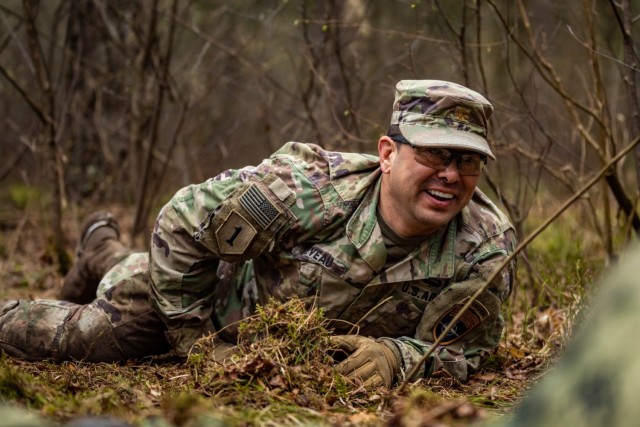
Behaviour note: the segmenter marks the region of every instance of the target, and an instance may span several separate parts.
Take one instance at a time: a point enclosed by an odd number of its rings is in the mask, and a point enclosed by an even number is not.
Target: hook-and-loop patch
[[[225,254],[239,255],[244,253],[251,242],[257,234],[256,230],[249,221],[236,211],[232,211],[216,231],[216,237],[220,251]]]
[[[480,302],[476,300],[471,305],[468,310],[464,312],[443,338],[440,344],[445,345],[451,344],[457,341],[466,335],[475,327],[481,323],[489,316],[489,311]],[[438,319],[433,328],[433,337],[434,341],[441,335],[468,301],[469,298],[466,299],[454,305]]]
[[[251,185],[239,198],[239,202],[253,218],[263,229],[267,229],[270,224],[276,219],[281,212],[256,185]]]
[[[244,184],[220,204],[217,209],[210,214],[208,221],[204,221],[198,234],[200,242],[228,261],[237,261],[255,257],[272,245],[280,232],[295,219],[288,207],[295,202],[295,194],[286,185],[283,181],[274,174],[268,174],[261,180],[253,180]]]
[[[459,282],[455,282],[449,285],[427,304],[420,322],[416,330],[416,338],[432,342],[438,338],[470,299],[484,284],[484,280],[480,277]],[[499,317],[502,301],[490,291],[486,290],[477,297],[470,307],[452,327],[444,337],[441,345],[454,344],[463,348],[468,343],[472,342],[494,326]]]

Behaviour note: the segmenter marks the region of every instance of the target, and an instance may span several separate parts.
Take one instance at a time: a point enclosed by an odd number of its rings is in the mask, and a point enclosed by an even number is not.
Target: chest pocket
[[[341,314],[359,295],[363,286],[354,283],[346,279],[349,269],[346,262],[340,259],[327,248],[320,245],[315,245],[308,247],[299,247],[294,250],[294,256],[299,263],[299,281],[301,286],[306,289],[305,293],[310,296],[315,295],[317,305],[324,310],[325,317],[332,319],[339,318]]]
[[[436,298],[448,284],[448,280],[434,279],[428,279],[419,281],[410,281],[387,285],[395,287],[389,294],[391,299],[376,309],[365,319],[361,321],[361,333],[375,337],[386,336],[414,336],[421,319],[429,302]]]
[[[419,281],[407,281],[398,286],[397,293],[401,293],[404,298],[408,298],[422,311],[430,301],[432,301],[437,295],[441,293],[448,283],[448,280],[436,279],[426,279]]]

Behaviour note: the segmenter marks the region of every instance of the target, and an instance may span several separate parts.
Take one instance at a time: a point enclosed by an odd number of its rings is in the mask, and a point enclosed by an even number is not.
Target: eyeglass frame
[[[450,153],[448,159],[440,166],[432,166],[432,165],[423,163],[419,161],[418,162],[439,171],[444,171],[455,159],[458,170],[458,173],[462,176],[480,176],[487,162],[487,156],[480,153],[474,152],[452,150],[448,148],[441,148]],[[481,157],[482,162],[478,174],[473,174],[463,173],[461,170],[461,160],[463,155],[475,154]],[[415,151],[420,152],[420,149],[430,149],[433,147],[419,147],[409,141],[402,135],[386,135],[393,141],[400,144],[408,145]]]

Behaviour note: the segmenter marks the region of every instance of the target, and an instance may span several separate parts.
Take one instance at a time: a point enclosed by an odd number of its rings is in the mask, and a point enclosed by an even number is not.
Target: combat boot
[[[120,233],[118,223],[111,213],[100,211],[92,214],[84,221],[77,249],[77,261],[65,278],[64,283],[59,295],[59,299],[79,304],[86,304],[95,299],[98,285],[105,273],[121,260],[132,252],[120,241]]]

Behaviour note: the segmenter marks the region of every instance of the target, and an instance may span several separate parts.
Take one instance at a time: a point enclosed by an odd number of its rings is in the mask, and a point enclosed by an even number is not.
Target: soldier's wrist
[[[383,337],[376,339],[376,342],[383,345],[386,349],[390,350],[386,353],[388,357],[391,367],[393,371],[393,382],[397,382],[400,378],[403,367],[403,360],[402,355],[398,346],[394,339],[386,337]]]

